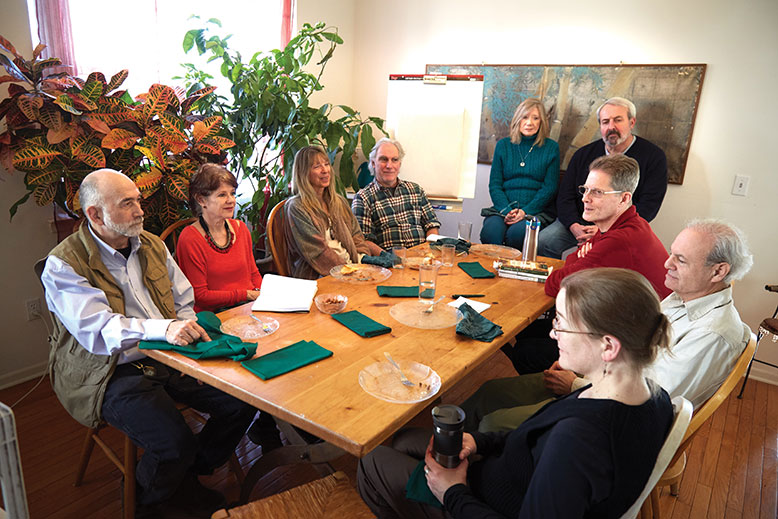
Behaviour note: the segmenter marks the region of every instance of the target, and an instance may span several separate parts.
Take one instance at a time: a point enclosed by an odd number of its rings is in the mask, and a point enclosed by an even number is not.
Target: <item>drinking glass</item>
[[[393,267],[396,269],[403,269],[404,267],[407,255],[407,248],[400,246],[393,246],[391,252],[397,257],[393,261]]]
[[[435,299],[437,271],[440,265],[437,262],[432,264],[423,264],[419,266],[419,301],[425,304],[433,304]]]
[[[446,267],[453,267],[454,261],[456,246],[451,244],[441,245],[441,257],[442,265]]]
[[[458,223],[458,238],[466,241],[470,241],[470,239],[472,228],[472,223],[470,222],[463,221]]]

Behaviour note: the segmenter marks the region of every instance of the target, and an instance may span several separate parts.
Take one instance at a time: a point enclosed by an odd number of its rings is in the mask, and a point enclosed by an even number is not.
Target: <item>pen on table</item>
[[[471,298],[476,298],[485,297],[485,295],[483,294],[455,294],[451,296],[451,297],[455,299],[460,297]]]

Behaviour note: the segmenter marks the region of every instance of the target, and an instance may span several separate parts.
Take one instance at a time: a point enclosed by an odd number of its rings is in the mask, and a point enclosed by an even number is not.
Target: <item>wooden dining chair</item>
[[[286,200],[281,200],[270,212],[266,226],[267,240],[278,274],[284,276],[291,276],[291,267],[289,263],[288,245],[286,241],[285,226],[285,213],[283,209]]]
[[[680,445],[667,468],[657,482],[651,493],[650,506],[651,518],[660,519],[661,515],[659,503],[659,495],[662,487],[670,486],[672,495],[677,497],[679,485],[686,465],[686,452],[699,429],[713,414],[730,395],[744,374],[755,351],[756,345],[756,338],[753,334],[730,373],[716,392],[697,409],[693,416]],[[649,510],[647,501],[643,509],[643,518],[647,519]]]
[[[176,246],[178,237],[184,227],[193,223],[198,218],[192,217],[177,221],[165,228],[159,236],[161,240],[165,243],[172,255],[175,257]]]
[[[620,519],[633,519],[639,516],[644,519],[642,508],[643,504],[651,493],[664,471],[672,460],[674,455],[683,438],[692,417],[693,408],[692,403],[679,395],[672,400],[674,411],[674,419],[669,432],[657,457],[654,467],[644,488],[640,495],[628,511],[622,515]]]
[[[303,517],[314,517],[322,519],[366,519],[375,517],[359,495],[345,474],[339,471],[317,480],[245,505],[227,510],[219,510],[212,515],[212,519],[243,519],[256,518],[295,519]]]

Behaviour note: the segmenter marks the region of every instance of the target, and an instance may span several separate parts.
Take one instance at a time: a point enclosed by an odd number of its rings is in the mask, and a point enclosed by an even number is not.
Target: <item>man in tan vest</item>
[[[135,470],[138,487],[137,517],[207,517],[225,503],[222,495],[199,484],[198,474],[207,474],[228,460],[257,411],[241,401],[145,356],[138,348],[139,340],[163,340],[180,346],[211,338],[195,321],[193,289],[159,238],[143,230],[141,196],[133,181],[118,171],[101,169],[86,176],[78,193],[87,221],[48,255],[41,278],[44,285],[47,305],[56,319],[49,365],[52,384],[60,401],[73,417],[91,428],[104,421],[123,431],[145,451]],[[181,401],[211,416],[199,435],[194,435],[175,405]]]

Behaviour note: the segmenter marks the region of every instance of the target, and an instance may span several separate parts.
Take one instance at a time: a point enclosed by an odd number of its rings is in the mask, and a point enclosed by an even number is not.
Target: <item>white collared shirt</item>
[[[119,365],[145,357],[136,347],[140,340],[165,340],[165,333],[172,320],[166,319],[153,302],[143,282],[143,274],[137,252],[140,246],[139,238],[130,238],[131,252],[126,260],[122,254],[105,243],[88,227],[97,244],[103,262],[122,290],[125,304],[125,315],[113,312],[103,291],[90,285],[87,279],[77,274],[69,264],[54,256],[48,256],[41,279],[45,288],[45,295],[48,308],[55,314],[78,343],[92,353],[100,355],[109,355],[121,350]],[[171,282],[176,314],[179,319],[197,319],[193,310],[194,291],[168,251],[166,265]]]

